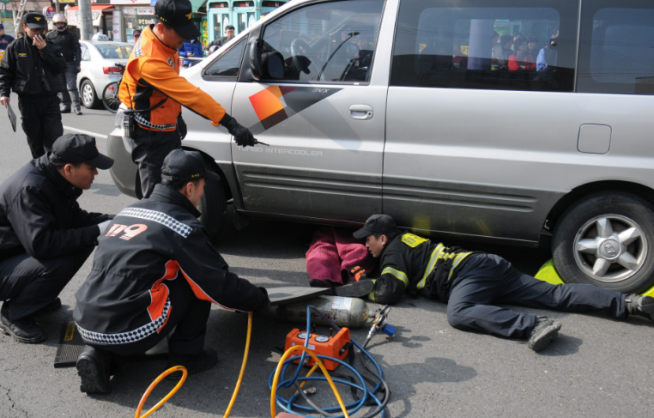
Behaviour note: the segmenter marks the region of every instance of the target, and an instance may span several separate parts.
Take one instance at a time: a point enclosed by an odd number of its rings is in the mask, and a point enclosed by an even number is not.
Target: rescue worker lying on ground
[[[366,238],[366,245],[373,256],[380,259],[381,278],[373,280],[369,279],[339,288],[339,295],[360,297],[367,295],[370,300],[384,304],[395,304],[405,291],[413,295],[422,293],[448,304],[447,311],[449,325],[461,330],[481,332],[504,337],[528,339],[528,346],[535,351],[543,350],[557,337],[561,324],[542,316],[518,313],[492,304],[515,304],[541,309],[552,309],[570,312],[593,312],[602,311],[615,318],[626,319],[630,313],[654,320],[654,298],[635,295],[628,295],[587,284],[552,285],[519,272],[507,261],[497,255],[466,251],[456,247],[449,248],[410,233],[400,233],[393,218],[388,215],[372,215],[363,227],[354,233],[355,238]]]
[[[253,311],[267,308],[270,304],[266,291],[231,273],[227,264],[211,245],[206,230],[197,218],[200,214],[196,208],[203,194],[206,179],[219,180],[218,175],[206,169],[200,153],[178,149],[171,152],[164,161],[162,172],[163,183],[156,185],[152,196],[124,209],[115,217],[106,234],[100,237],[91,272],[77,293],[74,319],[81,336],[87,345],[77,361],[77,369],[81,379],[81,391],[89,393],[107,393],[111,391],[110,378],[117,370],[112,364],[112,357],[140,355],[156,345],[174,329],[169,341],[169,365],[184,365],[191,374],[212,368],[217,362],[216,351],[204,347],[206,328],[212,302],[228,310]]]
[[[201,34],[195,23],[191,19],[193,12],[190,0],[158,0],[155,7],[155,14],[159,22],[144,29],[134,47],[128,61],[120,88],[119,99],[132,111],[134,130],[130,137],[132,148],[132,159],[139,167],[142,195],[146,198],[150,196],[156,184],[160,182],[161,167],[163,160],[170,151],[181,147],[181,140],[186,134],[186,127],[181,117],[181,105],[185,106],[206,119],[216,126],[220,124],[226,128],[240,146],[253,146],[256,142],[251,132],[226,113],[225,109],[208,94],[179,75],[179,50],[185,41],[198,38]]]
[[[0,186],[0,301],[4,301],[1,311],[0,329],[22,343],[39,343],[47,338],[45,331],[34,321],[32,315],[56,310],[61,307],[59,294],[92,252],[101,232],[109,223],[110,215],[86,212],[79,207],[77,200],[83,191],[90,188],[98,169],[110,169],[114,160],[99,153],[94,138],[79,134],[67,134],[57,139],[52,146],[52,152],[31,161],[16,172]]]

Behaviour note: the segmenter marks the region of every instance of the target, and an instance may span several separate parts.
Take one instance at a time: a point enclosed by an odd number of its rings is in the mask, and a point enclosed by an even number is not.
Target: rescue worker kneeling
[[[553,285],[539,280],[518,271],[506,260],[496,255],[466,251],[456,247],[449,248],[440,243],[435,243],[410,233],[400,233],[393,218],[388,215],[372,215],[363,227],[354,233],[354,238],[366,238],[366,245],[374,257],[380,259],[381,278],[362,280],[336,289],[337,296],[361,297],[367,295],[370,300],[384,304],[395,304],[405,291],[413,295],[422,293],[448,304],[447,313],[449,325],[462,330],[481,332],[504,337],[528,339],[528,346],[536,352],[547,347],[558,334],[561,324],[542,316],[518,313],[492,304],[516,304],[541,309],[552,309],[570,312],[595,312],[602,311],[614,318],[624,319],[632,313],[654,320],[654,298],[635,295],[629,295],[587,284]]]
[[[116,371],[112,359],[142,354],[157,344],[175,328],[169,339],[169,365],[184,365],[191,374],[212,368],[217,362],[217,353],[212,349],[204,347],[207,322],[212,302],[228,310],[255,311],[269,307],[267,292],[230,272],[227,264],[211,245],[205,229],[197,218],[201,214],[195,209],[203,194],[206,181],[218,181],[218,175],[206,169],[201,154],[179,149],[169,152],[162,167],[162,183],[156,185],[151,197],[124,209],[115,217],[106,234],[100,237],[91,272],[78,292],[74,318],[81,336],[87,345],[77,361],[77,369],[81,379],[81,391],[89,393],[107,393],[111,391],[110,378]]]

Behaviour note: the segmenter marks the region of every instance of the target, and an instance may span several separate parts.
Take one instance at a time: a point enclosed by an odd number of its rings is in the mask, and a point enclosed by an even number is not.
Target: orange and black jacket
[[[153,33],[152,26],[145,29],[133,49],[127,64],[120,88],[119,97],[122,103],[132,110],[144,110],[135,114],[137,123],[145,129],[159,131],[174,131],[182,105],[210,120],[215,126],[222,120],[226,110],[209,95],[179,75],[179,55],[177,50],[162,43]]]
[[[211,302],[229,310],[253,311],[263,306],[266,298],[260,289],[229,271],[228,265],[212,246],[205,229],[198,219],[199,213],[187,198],[180,193],[158,183],[151,197],[122,210],[114,219],[106,232],[99,238],[91,272],[76,294],[77,304],[74,313],[74,319],[85,342],[100,345],[118,345],[141,340],[161,331],[168,319],[169,313],[176,307],[171,305],[167,283],[176,280],[186,281],[193,291],[196,298]]]
[[[405,291],[415,295],[419,293],[424,293],[431,297],[438,298],[446,304],[449,297],[449,291],[453,285],[458,272],[473,253],[455,247],[449,248],[440,243],[433,243],[429,240],[410,233],[404,233],[390,241],[384,249],[380,257],[381,276],[377,279],[372,279],[375,283],[374,289],[367,297],[372,301],[383,304],[393,304],[399,301]]]

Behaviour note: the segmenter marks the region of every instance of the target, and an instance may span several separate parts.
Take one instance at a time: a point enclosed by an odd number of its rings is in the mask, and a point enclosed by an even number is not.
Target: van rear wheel
[[[207,230],[211,241],[217,240],[225,229],[227,213],[227,203],[223,186],[220,181],[209,180],[207,179],[204,190],[204,194],[198,205],[197,209],[201,212],[200,221]]]
[[[633,194],[621,192],[610,192],[590,196],[570,208],[563,214],[554,231],[553,248],[553,259],[558,272],[566,282],[591,284],[625,293],[641,293],[654,286],[654,209],[650,203]]]

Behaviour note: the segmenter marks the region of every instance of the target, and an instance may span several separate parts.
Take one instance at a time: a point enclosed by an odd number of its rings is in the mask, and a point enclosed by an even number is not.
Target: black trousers
[[[149,197],[154,189],[155,185],[161,182],[161,169],[164,159],[172,150],[181,148],[181,141],[179,133],[176,131],[169,132],[155,131],[150,131],[137,127],[135,130],[135,137],[131,138],[132,148],[132,158],[133,162],[138,164],[141,183],[141,189],[143,198]]]
[[[56,96],[48,98],[35,99],[19,96],[18,101],[22,121],[21,125],[27,137],[28,144],[30,148],[33,158],[37,158],[52,150],[52,146],[55,140],[63,135],[63,126],[61,118],[60,103],[60,99]]]
[[[83,251],[63,257],[44,260],[38,260],[26,254],[17,255],[0,261],[0,300],[7,306],[9,319],[13,321],[32,314],[52,302],[59,294],[76,273],[95,248],[90,247]]]
[[[624,294],[592,285],[580,284],[553,285],[539,280],[518,271],[507,261],[497,255],[481,254],[473,256],[462,268],[451,291],[447,311],[449,324],[458,329],[486,333],[504,337],[527,338],[535,323],[536,315],[522,314],[492,304],[513,304],[542,309],[549,309],[570,312],[593,312],[602,311],[613,317],[622,319],[627,317]]]
[[[203,350],[206,331],[206,325],[209,317],[211,306],[210,302],[201,300],[196,297],[188,283],[183,278],[179,277],[174,280],[165,282],[169,289],[169,299],[171,303],[171,307],[168,319],[161,331],[136,342],[117,345],[100,345],[92,343],[86,343],[100,350],[107,351],[119,356],[134,356],[143,354],[157,344],[175,328],[175,331],[169,340],[169,353],[194,355],[198,354]]]

